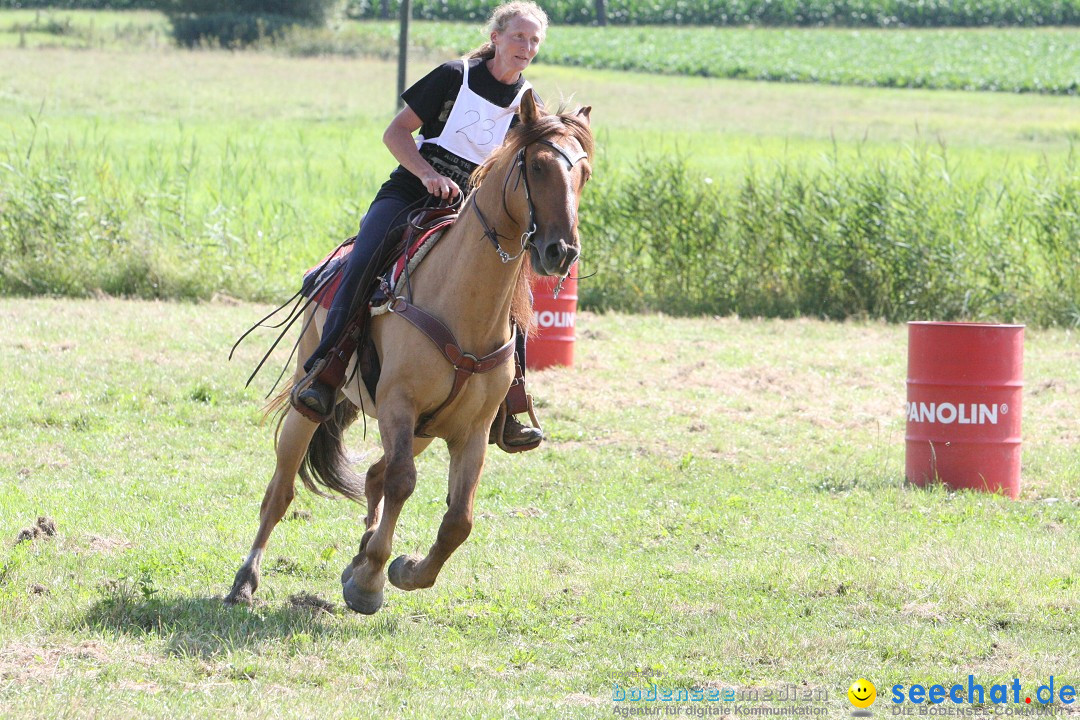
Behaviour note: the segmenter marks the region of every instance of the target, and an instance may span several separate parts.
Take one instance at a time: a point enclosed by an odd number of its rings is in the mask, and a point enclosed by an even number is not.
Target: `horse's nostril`
[[[564,244],[561,242],[555,242],[548,245],[545,250],[545,254],[548,260],[554,262],[558,262],[564,255]]]

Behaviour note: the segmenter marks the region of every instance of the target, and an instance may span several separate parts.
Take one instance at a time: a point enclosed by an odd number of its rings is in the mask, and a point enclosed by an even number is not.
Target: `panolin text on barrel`
[[[538,313],[537,320],[540,327],[556,327],[560,328],[567,327],[574,327],[575,321],[575,312],[569,311],[557,311],[545,310]]]
[[[972,425],[997,425],[999,421],[999,414],[1008,414],[1008,408],[1007,404],[963,403],[907,402],[907,418],[909,422]]]

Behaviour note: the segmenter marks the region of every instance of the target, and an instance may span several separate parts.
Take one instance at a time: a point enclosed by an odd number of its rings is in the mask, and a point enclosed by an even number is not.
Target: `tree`
[[[294,25],[325,26],[341,12],[345,0],[232,0],[228,4],[215,0],[161,0],[160,5],[169,18],[174,38],[182,45],[195,45],[210,39],[228,47],[247,45],[277,35]]]

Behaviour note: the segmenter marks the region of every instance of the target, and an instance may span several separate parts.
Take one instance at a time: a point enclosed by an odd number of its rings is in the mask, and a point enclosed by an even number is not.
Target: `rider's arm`
[[[460,191],[456,183],[449,178],[439,174],[418,151],[413,134],[422,127],[423,121],[407,104],[390,123],[383,135],[383,142],[401,165],[421,180],[427,191],[439,198],[453,199]]]

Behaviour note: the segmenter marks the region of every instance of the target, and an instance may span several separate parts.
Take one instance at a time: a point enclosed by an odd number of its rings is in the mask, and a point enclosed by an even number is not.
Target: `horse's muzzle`
[[[550,276],[565,276],[574,262],[578,259],[580,252],[578,246],[569,244],[562,237],[543,244],[542,247],[534,247],[534,269],[540,274]]]

